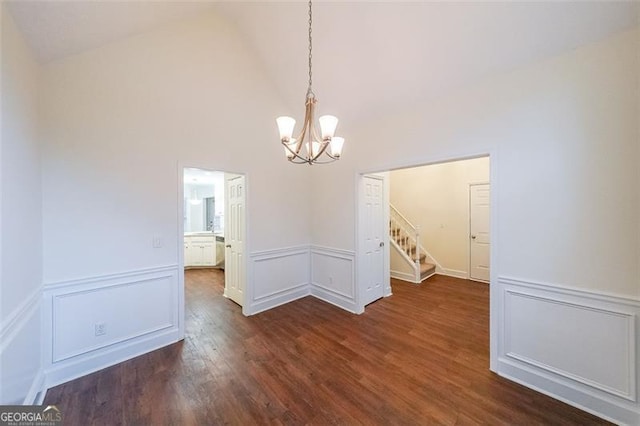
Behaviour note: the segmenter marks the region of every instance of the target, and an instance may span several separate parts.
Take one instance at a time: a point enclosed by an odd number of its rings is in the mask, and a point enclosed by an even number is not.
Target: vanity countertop
[[[200,231],[198,232],[186,232],[185,231],[184,236],[207,236],[224,237],[224,233],[216,232],[216,233],[208,231]]]

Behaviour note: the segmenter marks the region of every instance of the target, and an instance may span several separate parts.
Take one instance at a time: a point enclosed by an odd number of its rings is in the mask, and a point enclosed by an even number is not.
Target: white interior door
[[[385,275],[384,240],[384,234],[386,229],[384,225],[384,208],[383,199],[384,179],[376,176],[363,176],[362,201],[360,211],[360,217],[362,253],[362,266],[360,270],[362,275],[362,306],[366,305],[384,296],[384,288],[383,284]]]
[[[225,180],[226,182],[225,191],[226,200],[225,207],[225,290],[224,295],[232,300],[241,306],[243,306],[245,286],[245,269],[244,265],[245,259],[245,227],[246,213],[245,208],[246,202],[245,179],[243,175],[231,175],[225,174]]]
[[[490,276],[490,184],[474,184],[470,186],[470,279],[480,281],[489,282]]]

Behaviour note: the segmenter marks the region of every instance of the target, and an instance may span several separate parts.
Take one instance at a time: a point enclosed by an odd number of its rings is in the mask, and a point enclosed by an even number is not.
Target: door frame
[[[249,252],[250,237],[249,217],[250,213],[249,204],[249,177],[247,173],[227,170],[226,168],[217,166],[209,163],[205,163],[194,161],[177,161],[177,168],[177,253],[178,285],[179,290],[177,295],[179,310],[178,314],[179,320],[179,333],[180,339],[184,339],[185,333],[185,290],[184,267],[184,186],[183,180],[185,168],[194,168],[209,171],[213,171],[243,175],[245,179],[245,253],[243,265],[245,276],[245,289],[242,310],[243,315],[248,316],[250,314],[247,308],[248,294],[254,290],[249,288],[252,284],[248,274],[249,270],[248,257],[250,257],[245,254]]]
[[[489,301],[490,305],[489,309],[490,317],[489,332],[490,370],[497,373],[499,346],[504,340],[499,333],[499,325],[503,317],[503,313],[499,308],[504,305],[500,303],[501,297],[497,284],[499,275],[498,268],[498,237],[499,233],[498,222],[498,199],[499,187],[498,182],[499,162],[496,146],[472,152],[460,153],[420,158],[408,161],[383,164],[377,168],[365,170],[357,170],[355,176],[355,225],[356,269],[356,301],[357,313],[365,312],[361,302],[362,298],[360,294],[362,287],[360,280],[360,258],[362,254],[362,245],[360,241],[360,206],[361,176],[401,169],[437,164],[483,157],[490,157],[490,177],[489,181],[491,185],[490,202],[491,209],[490,214],[490,275],[489,290],[490,294]],[[389,189],[385,187],[387,194]],[[386,222],[388,228],[388,218]]]
[[[383,210],[382,228],[380,231],[383,238],[383,289],[383,297],[387,297],[392,295],[392,290],[390,284],[389,218],[390,213],[389,204],[389,177],[388,172],[378,172],[376,173],[366,173],[358,174],[356,178],[357,182],[356,213],[356,253],[357,257],[356,280],[356,313],[363,313],[365,308],[364,301],[366,286],[364,279],[366,275],[363,270],[364,266],[364,245],[363,241],[364,229],[360,215],[363,211],[364,197],[364,177],[376,179],[382,181],[382,188],[383,192],[382,196]]]

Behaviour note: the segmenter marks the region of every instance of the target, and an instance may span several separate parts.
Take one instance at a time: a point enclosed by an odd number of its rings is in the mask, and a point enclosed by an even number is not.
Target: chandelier
[[[314,122],[315,105],[317,101],[312,90],[312,1],[308,3],[309,8],[308,19],[309,28],[308,33],[308,74],[309,78],[305,106],[305,116],[302,131],[296,138],[292,137],[296,120],[291,117],[281,116],[276,119],[279,130],[281,142],[288,160],[296,164],[321,164],[333,162],[340,158],[345,138],[334,136],[338,120],[335,116],[327,115],[319,117],[321,138],[318,134]]]

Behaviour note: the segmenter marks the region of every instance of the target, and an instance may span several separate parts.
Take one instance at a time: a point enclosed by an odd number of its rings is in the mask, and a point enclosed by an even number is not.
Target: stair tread
[[[425,262],[420,264],[420,269],[421,273],[424,272],[426,272],[435,269],[435,265],[430,263]]]

